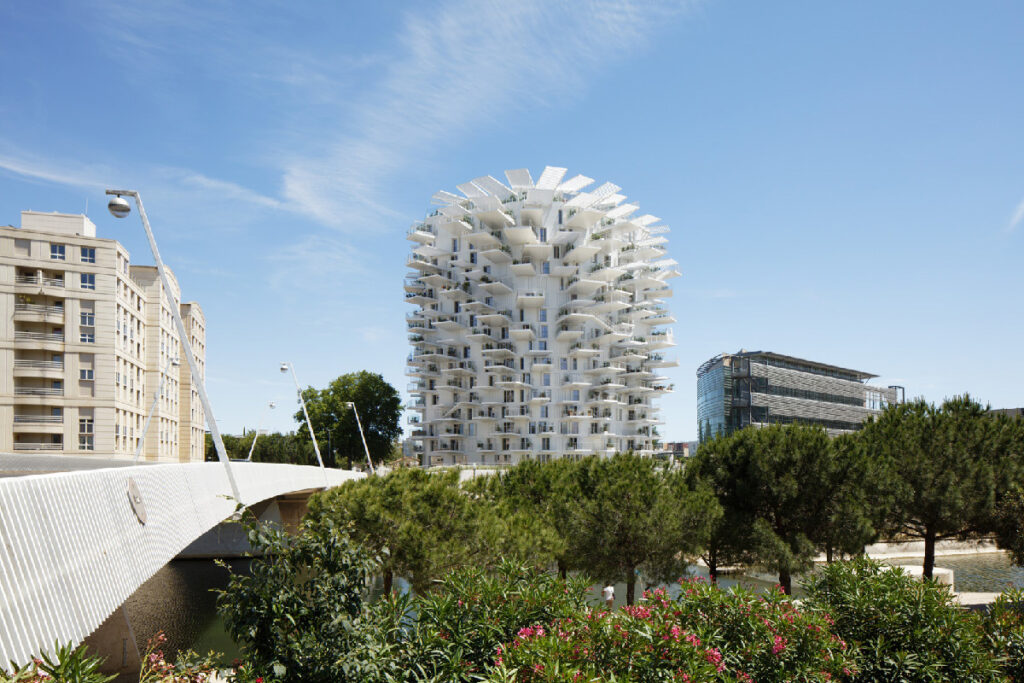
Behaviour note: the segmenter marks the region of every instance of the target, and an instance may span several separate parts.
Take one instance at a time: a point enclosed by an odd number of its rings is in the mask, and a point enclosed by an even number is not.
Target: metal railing
[[[14,415],[14,423],[29,424],[63,424],[63,416],[35,415]]]
[[[63,443],[39,442],[14,442],[13,447],[15,451],[26,451],[49,450],[63,450]]]
[[[64,342],[64,333],[58,333],[34,332],[30,331],[16,330],[15,333],[15,340],[26,340],[45,341]]]
[[[64,288],[64,278],[54,278],[40,277],[33,275],[30,276],[20,275],[15,277],[15,284],[36,285],[41,285]]]
[[[43,369],[62,370],[64,367],[63,361],[49,360],[51,361],[41,360],[19,359],[15,359],[14,364],[14,368],[26,368]]]
[[[65,309],[61,306],[48,306],[39,304],[21,303],[15,303],[15,311],[20,312],[41,313],[45,315],[55,314],[59,315],[63,315]]]
[[[64,388],[28,387],[15,387],[15,395],[22,396],[64,396]]]

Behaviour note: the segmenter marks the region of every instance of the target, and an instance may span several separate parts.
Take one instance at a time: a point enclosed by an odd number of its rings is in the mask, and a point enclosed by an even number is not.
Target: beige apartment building
[[[127,250],[115,240],[96,238],[96,227],[86,216],[26,211],[21,214],[21,227],[0,227],[0,452],[84,455],[123,458],[134,457],[153,398],[160,389],[160,397],[143,445],[142,458],[149,461],[203,460],[205,416],[197,396],[169,306],[179,306],[194,347],[201,375],[205,367],[205,320],[197,302],[180,303],[180,289],[172,273],[168,272],[173,292],[165,292],[154,266],[132,266]]]

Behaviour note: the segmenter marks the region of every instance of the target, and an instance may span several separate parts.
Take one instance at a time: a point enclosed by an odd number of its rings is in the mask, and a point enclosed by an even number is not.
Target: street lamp
[[[375,474],[375,472],[362,428],[358,413],[354,402],[346,402],[346,405],[352,409],[355,415],[360,434],[366,455],[371,474]]]
[[[161,374],[159,383],[143,428],[141,437],[137,445],[133,464],[137,464],[143,448],[146,435],[158,402],[162,394],[165,379],[171,366],[177,367],[181,365],[177,358],[168,357],[167,361]]]
[[[280,372],[287,373],[290,369],[305,418],[314,446],[315,451],[319,465],[323,472],[325,481],[325,486],[327,486],[327,481],[326,472],[313,428],[308,413],[306,404],[292,364],[288,362],[282,362],[280,365]]]
[[[251,461],[253,455],[255,444],[260,432],[260,428],[263,422],[264,416],[266,414],[264,411],[264,415],[261,415],[260,420],[257,425],[257,427],[252,444],[251,445],[250,450],[246,459],[247,462]],[[275,407],[275,401],[269,401],[266,409],[273,410]]]
[[[122,196],[128,196],[134,198],[154,259],[164,292],[169,300],[171,312],[188,362],[191,374],[205,412],[206,418],[219,459],[224,465],[234,498],[241,503],[242,498],[207,395],[203,378],[199,371],[187,331],[185,329],[178,307],[174,304],[169,281],[139,193],[132,190],[108,190],[106,194],[112,196],[107,205],[110,213],[117,218],[124,218],[131,212],[131,206]]]

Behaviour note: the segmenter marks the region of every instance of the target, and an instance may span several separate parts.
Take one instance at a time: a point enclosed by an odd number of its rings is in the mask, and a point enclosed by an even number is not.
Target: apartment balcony
[[[407,260],[406,266],[417,270],[423,273],[432,274],[440,273],[441,269],[440,267],[432,263],[425,257],[413,253]]]
[[[501,247],[488,249],[480,252],[480,256],[486,259],[493,264],[498,265],[502,265],[511,263],[513,258],[508,247],[502,245]]]
[[[467,339],[474,342],[496,341],[492,331],[490,328],[474,327],[470,329]]]
[[[65,340],[63,332],[50,332],[19,330],[15,330],[15,346],[32,345],[36,343],[54,343],[63,344]]]
[[[546,260],[551,258],[553,254],[553,245],[545,242],[526,243],[522,248],[524,256],[539,260]]]
[[[16,358],[14,361],[14,377],[33,377],[58,379],[63,377],[64,365],[63,361],[45,360],[23,359]]]
[[[601,251],[601,247],[591,243],[582,243],[575,246],[563,256],[564,263],[581,264],[589,260]]]
[[[412,226],[407,233],[407,239],[422,244],[432,244],[436,238],[436,233],[433,227],[424,223],[420,223]]]
[[[600,355],[601,351],[600,350],[586,345],[582,342],[577,342],[571,346],[569,350],[569,356],[577,358],[588,358]]]
[[[478,287],[492,296],[504,296],[512,293],[513,289],[505,283],[500,281],[492,280],[489,278],[482,278]]]
[[[64,320],[64,310],[63,306],[25,303],[15,303],[14,320],[28,322],[41,322],[62,323]]]
[[[37,274],[27,275],[22,274],[15,277],[15,291],[20,293],[23,292],[29,292],[34,293],[41,292],[45,289],[59,289],[63,290],[65,286],[65,282],[64,278],[45,274],[41,277]]]
[[[550,371],[553,366],[552,357],[548,356],[534,357],[530,368],[531,372],[543,372]]]
[[[577,341],[583,336],[584,332],[583,326],[579,324],[573,325],[565,325],[563,324],[558,327],[555,339],[560,343],[571,343]]]
[[[551,391],[547,389],[542,390],[532,389],[530,395],[528,402],[532,405],[538,405],[550,402],[551,400]]]
[[[21,434],[35,434],[39,433],[52,434],[59,434],[63,432],[63,416],[24,414],[15,414],[13,422],[13,432]]]
[[[415,276],[411,277],[405,277],[403,286],[405,293],[417,293],[425,291],[426,285],[420,280],[420,276]]]
[[[589,268],[588,279],[601,281],[603,283],[608,283],[613,282],[626,273],[624,268],[618,266],[606,265],[598,263]]]
[[[561,388],[571,390],[576,389],[585,389],[591,387],[591,382],[588,381],[581,378],[568,375],[564,375],[562,378]]]
[[[460,322],[456,316],[443,316],[434,321],[433,326],[438,329],[453,333],[461,332],[467,329],[465,325]]]
[[[507,342],[489,342],[482,345],[481,353],[492,359],[503,359],[516,357],[513,351],[512,343]]]
[[[518,324],[511,327],[509,331],[509,337],[516,341],[523,342],[533,341],[536,338],[534,328],[528,324]]]
[[[477,315],[477,320],[484,325],[491,327],[509,327],[512,323],[510,310],[503,310]]]
[[[13,444],[13,451],[64,451],[63,443],[54,443],[51,441],[20,441],[16,440]]]
[[[16,386],[13,393],[17,397],[60,397],[64,396],[64,388],[40,387],[34,387]]]
[[[509,269],[513,274],[519,277],[535,277],[537,273],[533,263],[529,260],[521,259],[514,259]]]
[[[654,331],[649,334],[647,342],[648,348],[653,349],[667,348],[675,345],[672,330],[667,331]]]
[[[679,362],[675,359],[667,358],[660,354],[653,354],[649,357],[647,365],[651,368],[658,368],[677,367]]]
[[[487,231],[480,231],[469,235],[466,239],[470,245],[481,252],[494,249],[500,249],[501,245],[501,241],[499,237]]]
[[[422,306],[429,305],[436,302],[436,298],[435,298],[432,290],[425,290],[420,292],[407,292],[405,295],[405,302],[410,304]]]
[[[545,296],[543,292],[539,291],[532,291],[526,290],[524,291],[517,291],[516,296],[516,306],[520,308],[539,308],[544,304]]]

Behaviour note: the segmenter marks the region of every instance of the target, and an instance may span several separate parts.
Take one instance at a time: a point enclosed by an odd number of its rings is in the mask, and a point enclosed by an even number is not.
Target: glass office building
[[[901,396],[901,387],[878,387],[866,383],[876,375],[837,366],[764,351],[741,351],[734,354],[721,354],[703,363],[697,370],[698,388],[697,406],[699,434],[701,440],[721,434],[726,435],[749,425],[785,424],[797,422],[821,425],[832,435],[857,430],[868,417],[879,413]]]

